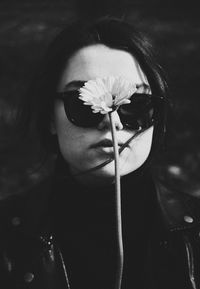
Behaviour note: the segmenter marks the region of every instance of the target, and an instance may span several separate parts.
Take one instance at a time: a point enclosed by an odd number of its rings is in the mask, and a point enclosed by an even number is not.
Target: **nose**
[[[110,129],[111,128],[110,117],[109,119],[109,114],[106,114],[101,122],[99,123],[98,128],[100,130],[106,129]],[[114,111],[113,113],[112,111],[112,118],[114,122],[114,124],[117,130],[121,130],[123,129],[123,125],[121,121],[118,113],[116,112],[118,111]]]

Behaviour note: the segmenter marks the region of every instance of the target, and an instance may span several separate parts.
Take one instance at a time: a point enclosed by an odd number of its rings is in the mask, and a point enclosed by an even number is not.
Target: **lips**
[[[108,139],[103,139],[105,140],[102,140],[97,143],[92,145],[91,147],[94,148],[102,147],[105,148],[109,147],[113,147],[113,143],[112,140]],[[124,145],[122,143],[118,143],[118,146],[122,147],[120,146]]]

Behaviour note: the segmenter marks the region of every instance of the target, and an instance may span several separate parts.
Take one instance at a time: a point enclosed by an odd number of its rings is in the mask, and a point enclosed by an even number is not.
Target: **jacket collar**
[[[43,183],[38,185],[38,187],[33,189],[33,192],[29,192],[24,196],[20,197],[18,196],[1,203],[0,208],[0,214],[1,220],[4,220],[4,227],[6,231],[9,231],[9,227],[25,232],[31,235],[39,235],[45,231],[50,233],[52,220],[51,219],[52,212],[49,211],[51,207],[49,206],[50,194],[52,187],[52,179],[46,179]],[[175,231],[191,229],[200,225],[200,199],[198,198],[182,192],[174,190],[162,182],[155,181],[157,199],[161,213],[167,226],[170,231]]]
[[[200,199],[191,195],[178,191],[168,187],[164,184],[160,182],[155,183],[156,186],[157,196],[161,211],[165,222],[170,231],[177,231],[182,230],[191,229],[195,227],[200,226]]]
[[[156,181],[154,180],[156,191],[156,195],[158,204],[165,223],[170,231],[177,231],[190,229],[200,226],[200,198],[198,198],[189,194],[176,190],[163,182]],[[44,232],[44,228],[48,228],[48,232],[52,224],[51,215],[52,217],[52,212],[50,211],[52,208],[49,203],[50,199],[50,194],[49,194],[52,190],[52,180],[48,179],[40,186],[40,188],[35,196],[35,193],[32,198],[30,198],[27,206],[25,216],[29,215],[29,219],[25,225],[25,229],[28,233],[29,228],[37,228],[37,233]],[[41,226],[41,218],[44,221]],[[38,205],[38,198],[41,201]],[[30,208],[34,208],[34,210],[31,211]]]

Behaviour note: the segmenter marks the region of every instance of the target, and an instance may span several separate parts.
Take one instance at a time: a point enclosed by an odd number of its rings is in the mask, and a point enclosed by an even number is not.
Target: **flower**
[[[83,101],[85,105],[90,105],[94,113],[106,114],[117,109],[121,105],[130,103],[129,97],[137,91],[136,85],[125,79],[119,76],[119,77],[109,76],[105,78],[98,78],[94,80],[90,80],[85,83],[84,86],[79,89],[79,98]]]

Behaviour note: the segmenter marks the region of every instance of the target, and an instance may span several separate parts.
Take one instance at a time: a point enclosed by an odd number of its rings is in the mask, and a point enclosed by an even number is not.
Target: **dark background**
[[[174,111],[174,117],[170,119],[170,132],[167,136],[166,149],[158,160],[156,166],[162,178],[167,179],[174,187],[187,193],[200,196],[200,111],[199,85],[200,81],[199,73],[200,67],[200,25],[199,10],[196,1],[189,1],[171,0],[167,1],[149,0],[126,0],[122,1],[106,0],[97,1],[87,0],[78,1],[60,0],[20,0],[16,1],[6,0],[0,0],[0,86],[1,90],[0,99],[0,199],[8,195],[20,193],[38,182],[49,173],[51,166],[51,161],[47,163],[39,170],[34,162],[34,146],[29,143],[18,145],[8,144],[7,139],[16,133],[13,129],[13,121],[17,105],[27,89],[38,65],[50,41],[68,22],[77,17],[95,17],[101,15],[114,15],[122,17],[133,23],[150,36],[157,50],[160,63],[166,72],[169,82]],[[30,166],[31,161],[34,165]]]

